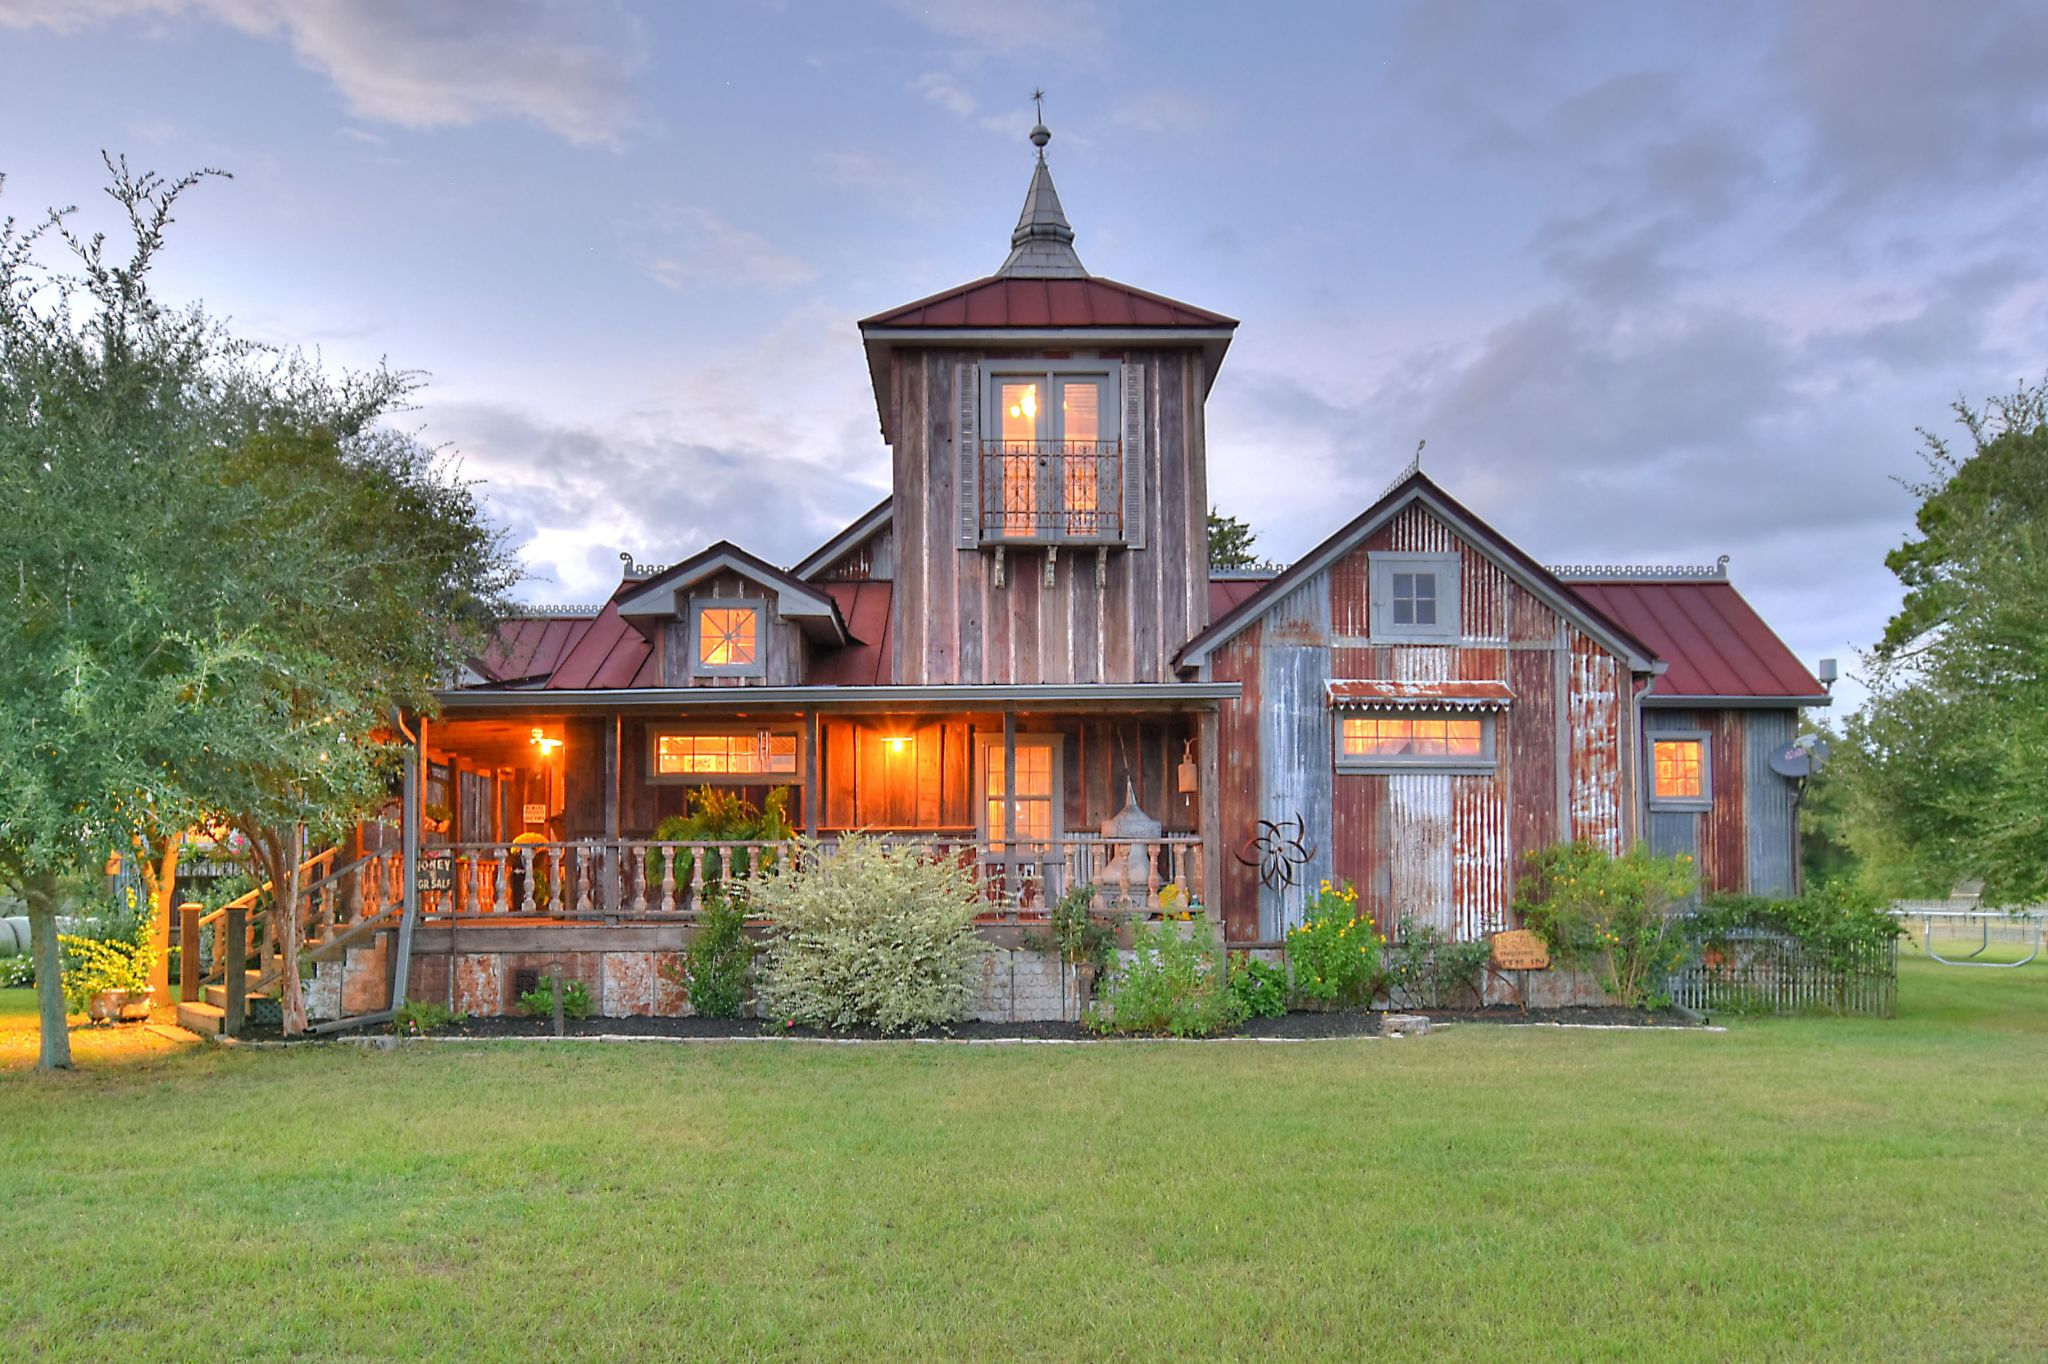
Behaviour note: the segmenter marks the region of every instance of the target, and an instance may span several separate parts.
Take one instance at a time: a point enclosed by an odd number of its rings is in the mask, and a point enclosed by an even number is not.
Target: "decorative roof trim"
[[[551,604],[514,602],[517,609],[504,617],[504,621],[535,619],[586,618],[594,617],[604,610],[603,604]]]
[[[822,627],[829,637],[842,645],[851,637],[834,601],[818,589],[726,541],[720,541],[698,554],[641,583],[617,601],[618,614],[637,626],[638,620],[667,618],[677,614],[676,595],[695,583],[722,571],[731,571],[777,593],[777,615]]]
[[[1329,704],[1332,709],[1389,709],[1434,711],[1491,711],[1506,708],[1514,699],[1514,692],[1504,683],[1484,681],[1421,681],[1339,679],[1326,682]]]
[[[1550,565],[1549,571],[1562,582],[1677,581],[1727,581],[1731,555],[1722,554],[1714,565]]]

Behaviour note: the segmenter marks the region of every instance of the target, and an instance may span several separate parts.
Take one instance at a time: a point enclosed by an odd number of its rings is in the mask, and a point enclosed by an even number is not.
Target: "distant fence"
[[[1897,943],[1855,951],[1845,965],[1819,956],[1788,935],[1757,929],[1738,929],[1705,943],[1691,943],[1679,967],[1667,978],[1667,990],[1676,1005],[1701,1012],[1780,1014],[1827,1013],[1891,1016],[1896,1006]]]

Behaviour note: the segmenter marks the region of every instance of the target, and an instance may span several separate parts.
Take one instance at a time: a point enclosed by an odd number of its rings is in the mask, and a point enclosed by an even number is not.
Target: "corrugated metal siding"
[[[1330,670],[1328,586],[1318,574],[1279,602],[1262,622],[1263,645],[1259,655],[1259,744],[1262,755],[1259,789],[1260,818],[1278,822],[1300,819],[1310,858],[1296,869],[1294,885],[1259,886],[1260,936],[1275,939],[1300,920],[1306,892],[1333,874],[1332,763],[1333,739],[1325,689]]]
[[[1769,768],[1770,755],[1792,742],[1797,730],[1797,711],[1756,710],[1742,713],[1747,734],[1745,769],[1747,776],[1746,805],[1749,891],[1754,894],[1789,895],[1794,892],[1797,851],[1795,785]]]
[[[1622,678],[1620,661],[1574,627],[1567,627],[1569,646],[1570,831],[1573,839],[1594,842],[1617,854],[1622,850],[1622,790],[1620,753],[1622,722]]]
[[[1221,706],[1218,728],[1219,811],[1220,877],[1226,937],[1234,942],[1258,939],[1259,877],[1256,869],[1240,859],[1260,817],[1261,751],[1260,626],[1254,625],[1219,648],[1211,663],[1211,676],[1242,683],[1241,698]]]
[[[1458,928],[1452,893],[1453,803],[1451,774],[1443,772],[1403,772],[1387,777],[1392,818],[1390,856],[1393,904],[1396,920],[1405,915],[1453,934]]]
[[[1462,940],[1505,928],[1512,876],[1510,835],[1508,825],[1508,769],[1503,762],[1491,774],[1460,774],[1453,777],[1452,880],[1451,894],[1456,936]]]
[[[1707,890],[1739,892],[1747,887],[1745,807],[1746,803],[1744,730],[1741,712],[1729,711],[1705,711],[1705,726],[1710,735],[1713,807],[1702,815],[1700,865],[1702,884]]]

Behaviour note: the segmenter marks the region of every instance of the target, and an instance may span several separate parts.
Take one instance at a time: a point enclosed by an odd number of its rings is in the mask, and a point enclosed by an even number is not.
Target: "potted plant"
[[[85,1012],[94,1022],[145,1021],[154,1005],[154,991],[148,980],[155,955],[146,937],[138,940],[97,939],[60,934],[59,943],[67,957],[63,978],[66,997],[73,1012]]]
[[[452,821],[452,811],[448,805],[437,803],[430,803],[425,805],[422,811],[424,829],[429,832],[445,835],[449,832]]]

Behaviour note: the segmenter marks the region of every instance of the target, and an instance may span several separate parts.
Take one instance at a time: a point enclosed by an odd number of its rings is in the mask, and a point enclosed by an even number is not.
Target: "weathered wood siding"
[[[892,526],[886,526],[854,547],[814,576],[818,581],[848,581],[891,580],[894,575],[894,534]]]
[[[1711,808],[1704,811],[1646,809],[1649,846],[1660,855],[1686,854],[1695,857],[1703,890],[1789,895],[1795,886],[1795,812],[1792,784],[1768,767],[1769,755],[1796,735],[1795,710],[1689,710],[1646,708],[1642,714],[1646,746],[1658,733],[1705,732],[1709,740]]]
[[[676,618],[663,627],[661,634],[662,666],[665,686],[704,687],[785,686],[802,684],[808,644],[798,626],[781,618],[777,609],[777,594],[740,575],[727,571],[694,586],[686,595]],[[692,670],[691,634],[697,605],[735,597],[765,602],[758,640],[764,667],[758,676],[700,675]]]
[[[1412,505],[1215,651],[1208,676],[1242,683],[1244,695],[1223,707],[1222,876],[1225,927],[1233,941],[1274,940],[1299,918],[1301,905],[1324,877],[1351,882],[1382,927],[1391,931],[1405,915],[1465,938],[1506,927],[1520,853],[1577,835],[1619,848],[1627,836],[1631,798],[1632,699],[1626,662],[1590,639],[1425,508]],[[1495,718],[1495,767],[1488,772],[1337,773],[1326,680],[1500,680],[1514,698]],[[1378,550],[1460,554],[1460,640],[1445,645],[1375,644],[1370,637],[1370,553]],[[1312,854],[1291,886],[1271,887],[1236,856],[1255,836],[1259,820],[1299,821]]]
[[[1207,623],[1207,500],[1202,399],[1203,363],[1198,350],[1124,353],[1126,383],[1139,377],[1146,430],[1141,488],[1142,548],[1110,548],[1100,565],[1094,547],[1005,547],[1002,585],[997,586],[993,550],[958,548],[957,432],[963,367],[979,365],[979,352],[904,350],[893,360],[892,397],[898,416],[894,460],[892,677],[901,684],[1154,682],[1172,680],[1171,657]],[[1047,557],[1055,558],[1048,586]]]

